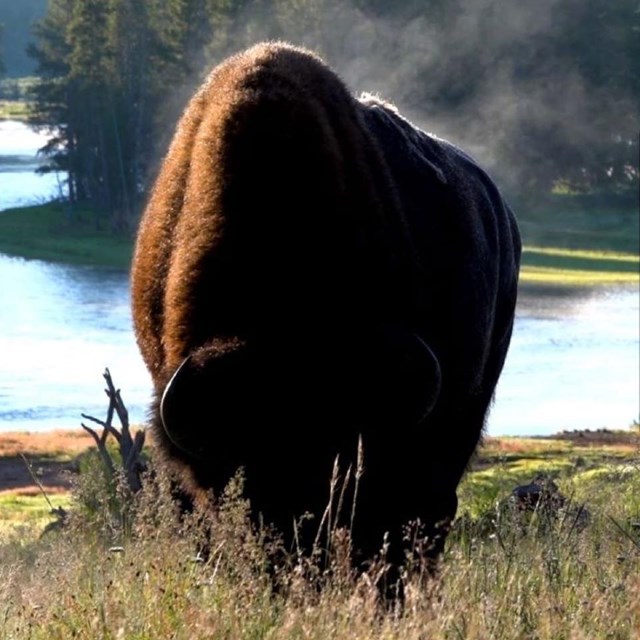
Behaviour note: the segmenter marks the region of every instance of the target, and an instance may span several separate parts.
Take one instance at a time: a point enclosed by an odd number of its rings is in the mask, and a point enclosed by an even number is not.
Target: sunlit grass
[[[640,261],[638,255],[638,214],[631,211],[605,211],[575,210],[569,207],[565,211],[539,210],[532,219],[521,220],[521,230],[525,241],[520,281],[525,284],[579,287],[636,283],[640,282]],[[5,211],[0,215],[0,252],[28,258],[83,264],[96,264],[128,269],[133,251],[134,234],[113,234],[109,228],[106,214],[101,220],[101,228],[96,228],[96,212],[76,205],[72,211],[59,204],[46,204]]]
[[[582,439],[577,433],[573,439],[547,438],[489,438],[478,452],[471,470],[465,477],[459,488],[461,513],[466,511],[476,518],[491,509],[497,499],[507,497],[512,488],[520,484],[529,484],[539,473],[551,477],[571,496],[577,492],[585,499],[584,488],[597,479],[606,484],[620,480],[622,473],[628,479],[634,479],[634,485],[640,490],[640,436],[628,431],[616,438],[617,432],[582,432]],[[640,517],[640,495],[638,513]],[[622,492],[620,483],[618,487],[622,496]],[[595,493],[589,500],[595,499]]]
[[[636,255],[609,251],[568,249],[556,247],[525,246],[523,250],[522,267],[520,277],[521,282],[533,284],[553,284],[569,286],[581,286],[640,283],[640,257]]]
[[[640,278],[637,273],[625,272],[603,272],[560,269],[549,267],[531,267],[524,264],[520,273],[520,282],[527,284],[538,284],[582,287],[586,286],[628,284],[635,284],[640,282]]]
[[[548,255],[572,258],[577,258],[591,260],[606,261],[623,262],[635,265],[636,270],[640,264],[640,256],[609,251],[584,250],[580,250],[551,247],[525,246],[523,252],[526,254],[533,254]]]
[[[531,456],[539,456],[560,455],[569,452],[573,447],[572,443],[566,440],[542,438],[507,436],[500,437],[487,437],[480,450],[479,455],[480,459],[487,460],[492,460],[496,457],[504,457],[524,455]]]
[[[33,456],[40,457],[45,456],[48,460],[65,461],[71,460],[73,456],[83,452],[95,443],[90,435],[83,430],[61,430],[56,430],[37,432],[32,432],[4,431],[0,436],[0,457],[15,457],[21,454],[25,455],[29,458]]]
[[[22,495],[17,492],[6,492],[0,492],[0,540],[12,531],[26,526],[37,535],[42,532],[45,526],[56,519],[51,513],[51,507],[43,495]],[[71,493],[61,494],[49,494],[48,498],[53,508],[61,507],[68,508],[71,502]]]
[[[0,100],[0,120],[26,120],[28,116],[29,106],[27,102],[15,100]]]

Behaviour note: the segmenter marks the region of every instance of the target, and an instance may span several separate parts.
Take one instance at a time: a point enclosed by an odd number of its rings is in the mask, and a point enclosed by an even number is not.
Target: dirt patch
[[[10,457],[0,459],[0,495],[7,493],[14,495],[39,495],[40,490],[23,459]],[[47,493],[51,494],[62,493],[69,491],[71,484],[72,463],[63,463],[47,459],[33,458],[29,460],[32,471]]]
[[[41,433],[19,432],[0,433],[0,493],[9,492],[20,495],[35,495],[40,491],[32,476],[33,472],[47,492],[52,494],[69,491],[72,473],[75,466],[73,461],[76,457],[94,445],[93,439],[86,432],[72,431],[51,431]],[[31,472],[20,455],[25,456],[31,467]]]
[[[83,430],[58,430],[43,432],[0,432],[0,494],[9,493],[20,495],[34,495],[41,492],[32,476],[32,472],[48,493],[54,494],[69,491],[71,484],[72,474],[77,468],[76,460],[80,454],[96,446],[93,438]],[[31,468],[31,472],[22,457],[26,458]],[[145,447],[149,445],[148,433]]]

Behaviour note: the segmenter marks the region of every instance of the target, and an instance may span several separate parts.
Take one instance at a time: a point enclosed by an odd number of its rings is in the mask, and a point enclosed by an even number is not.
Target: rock
[[[556,483],[548,476],[540,474],[529,484],[516,486],[508,499],[509,504],[519,512],[537,513],[543,515],[547,524],[558,521],[564,526],[581,530],[590,522],[590,514],[584,504],[575,504],[560,492]]]
[[[562,508],[566,504],[566,499],[559,491],[558,487],[551,478],[543,475],[538,475],[531,483],[514,488],[509,499],[518,509],[525,511],[532,511],[542,508],[548,508],[555,511]]]

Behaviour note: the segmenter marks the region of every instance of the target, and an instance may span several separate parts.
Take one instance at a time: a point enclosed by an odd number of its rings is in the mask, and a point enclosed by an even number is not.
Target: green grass
[[[63,204],[50,203],[50,204],[7,210],[0,213],[0,252],[25,258],[68,263],[106,266],[123,269],[129,269],[133,247],[133,238],[129,235],[116,234],[109,230],[107,223],[103,221],[100,229],[96,229],[95,212],[82,208],[74,208],[70,217]]]
[[[4,78],[0,79],[0,99],[16,101],[26,101],[32,89],[35,87],[39,80],[38,76],[22,76],[24,77],[12,78]]]
[[[622,198],[613,194],[608,199],[605,195],[583,196],[555,196],[548,198],[544,204],[525,207],[519,213],[519,224],[525,248],[522,263],[521,281],[530,284],[573,286],[587,286],[639,282],[640,224],[637,199],[628,194]]]
[[[30,90],[34,87],[38,80],[36,77],[24,77],[20,78],[6,78],[0,79],[0,120],[4,119],[19,120],[27,120],[29,109],[28,99]]]
[[[603,474],[602,479],[611,472],[616,472],[640,464],[640,437],[628,432],[629,442],[615,442],[616,432],[606,432],[613,438],[611,443],[550,438],[503,438],[491,439],[478,453],[471,471],[465,477],[459,488],[460,513],[467,511],[474,519],[491,510],[496,500],[506,497],[514,486],[531,482],[538,474],[544,474],[553,478],[568,495],[578,494],[585,500],[585,488],[594,475]],[[638,516],[640,516],[640,502],[638,504]],[[598,432],[591,432],[594,439]],[[637,469],[640,480],[640,465]],[[604,509],[607,504],[599,504]],[[593,501],[595,495],[588,500]]]
[[[635,255],[640,254],[640,217],[638,213],[638,202],[636,194],[635,200],[608,206],[600,200],[589,201],[589,199],[567,196],[553,198],[541,205],[525,207],[521,210],[516,212],[525,245],[551,247],[601,252],[601,251]]]
[[[25,528],[35,535],[41,532],[46,525],[56,519],[51,513],[50,507],[43,495],[25,495],[5,492],[0,495],[0,540],[17,530],[21,531],[23,536]],[[54,508],[60,507],[69,508],[71,500],[70,494],[58,494],[47,496]]]

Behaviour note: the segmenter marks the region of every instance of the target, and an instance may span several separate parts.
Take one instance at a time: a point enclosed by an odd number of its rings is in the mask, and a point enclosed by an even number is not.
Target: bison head
[[[376,333],[365,331],[356,336],[327,339],[309,335],[305,341],[292,345],[267,343],[263,346],[237,340],[218,341],[187,356],[176,370],[163,391],[160,406],[162,426],[171,442],[184,453],[200,458],[211,456],[213,451],[232,465],[242,463],[242,457],[232,451],[220,452],[224,433],[236,433],[238,441],[249,437],[255,440],[255,427],[264,430],[267,437],[283,429],[321,429],[318,433],[338,428],[352,434],[390,423],[416,428],[431,411],[438,397],[440,386],[440,367],[432,351],[418,335],[396,330]]]

